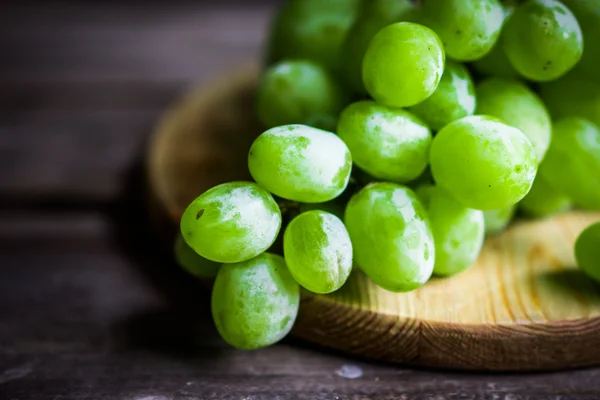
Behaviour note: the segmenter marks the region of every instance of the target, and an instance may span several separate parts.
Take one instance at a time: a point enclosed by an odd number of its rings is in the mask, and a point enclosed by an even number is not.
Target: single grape
[[[362,63],[369,44],[371,40],[379,30],[392,23],[411,20],[411,16],[416,9],[415,5],[409,0],[370,0],[364,3],[362,13],[357,19],[350,30],[343,45],[341,57],[342,61],[342,70],[347,81],[354,91],[363,94],[367,94],[362,78]]]
[[[424,121],[432,129],[436,131],[441,129],[446,125],[451,122],[466,116],[473,115],[476,106],[475,87],[467,69],[461,64],[452,61],[448,61],[440,82],[437,88],[432,95],[422,102],[410,108],[409,110]]]
[[[428,185],[423,185],[416,192],[427,211],[435,243],[435,262],[433,273],[437,275],[448,276],[456,274],[463,271],[476,262],[480,253],[484,239],[484,217],[482,211],[468,208],[458,202],[444,189],[438,186]]]
[[[519,204],[519,208],[526,215],[536,218],[541,218],[566,211],[571,208],[571,202],[569,198],[558,191],[544,178],[545,163],[543,161],[539,168],[537,176],[529,193],[523,198]]]
[[[508,207],[500,209],[492,210],[485,210],[484,212],[485,234],[496,234],[502,232],[506,228],[513,218],[517,207],[513,205]]]
[[[600,47],[598,43],[600,40],[600,2],[597,0],[561,0],[574,14],[581,28],[585,45],[584,51],[581,59],[574,68],[574,72],[577,76],[594,81],[600,85],[600,71],[599,67],[600,61]]]
[[[344,206],[336,201],[329,201],[331,202],[319,203],[299,203],[299,212],[303,213],[314,210],[318,210],[326,212],[332,214],[336,216],[342,221],[344,217],[344,213],[345,209]]]
[[[383,106],[372,101],[366,100],[351,104],[342,111],[338,125],[337,132],[339,136],[346,144],[352,153],[354,162],[369,174],[376,178],[400,182],[405,182],[415,179],[424,171],[428,161],[428,152],[431,141],[431,133],[428,127],[419,119],[405,110]]]
[[[332,214],[318,210],[313,210],[301,214],[293,219],[286,228],[284,236],[284,253],[285,261],[291,274],[298,283],[309,291],[322,294],[333,292],[340,288],[346,281],[352,269],[352,245],[347,231],[343,223],[339,218]]]
[[[525,85],[515,80],[499,78],[489,78],[480,83],[477,87],[477,114],[490,115],[499,118],[508,124],[520,130],[528,137],[535,149],[538,161],[542,160],[550,144],[552,131],[551,120],[547,110],[540,98],[530,89]]]
[[[272,24],[267,47],[267,62],[271,63],[287,59],[304,59],[314,61],[331,70],[339,70],[341,49],[347,35],[359,12],[362,0],[288,0],[279,11]]]
[[[178,234],[175,240],[174,249],[174,253],[177,264],[192,275],[200,279],[212,279],[216,276],[220,266],[220,264],[207,259],[199,255],[190,247],[186,243],[181,234]]]
[[[600,221],[587,227],[579,236],[575,244],[575,256],[578,267],[586,274],[600,283]]]
[[[232,182],[219,185],[205,192],[194,200],[187,208],[181,218],[181,233],[185,241],[196,253],[212,261],[229,263],[243,261],[254,257],[268,249],[275,240],[280,229],[282,220],[280,210],[272,196],[264,189],[255,183],[247,182]]]
[[[433,140],[430,151],[431,170],[436,183],[446,189],[460,202],[467,207],[484,210],[504,208],[516,203],[524,197],[530,189],[537,171],[537,158],[532,144],[521,131],[502,122],[496,118],[487,116],[470,116],[456,121],[448,125],[439,132]]]
[[[372,281],[385,289],[396,292],[410,291],[423,285],[431,277],[435,259],[435,250],[434,241],[430,225],[422,205],[412,190],[406,187],[391,183],[375,183],[367,186],[352,197],[347,206],[345,214],[345,223],[353,245],[355,262]]]
[[[288,125],[269,129],[260,135],[254,142],[250,150],[248,160],[250,172],[255,181],[276,195],[285,199],[307,203],[317,203],[324,202],[334,199],[342,193],[348,184],[352,166],[352,161],[350,153],[345,143],[333,133],[302,125]]]
[[[544,162],[544,168],[541,172],[544,179],[559,191],[569,197],[575,205],[587,209],[600,210],[600,127],[587,120],[576,117],[568,117],[557,121],[554,125],[553,139]]]
[[[346,99],[341,88],[331,75],[321,66],[309,61],[293,60],[280,62],[267,69],[262,77],[257,90],[257,113],[261,122],[268,127],[290,124],[304,124],[313,126],[323,129],[334,130],[339,113],[345,105]]]
[[[581,78],[574,72],[558,80],[540,85],[541,96],[548,108],[554,120],[572,116],[584,118],[589,120],[600,126],[600,83],[596,83],[592,81]]]
[[[289,272],[282,257],[268,253],[264,253],[244,262],[222,265],[217,275],[212,292],[211,306],[213,319],[219,333],[226,342],[237,348],[249,350],[268,346],[282,339],[291,329],[298,313],[300,298],[300,289]]]
[[[435,31],[441,38],[448,57],[460,61],[471,61],[479,59],[490,51],[498,39],[504,19],[504,9],[498,0],[423,0],[423,22]]]
[[[430,29],[421,25],[407,22],[400,22],[389,25],[378,32],[371,41],[365,54],[362,67],[363,81],[368,92],[378,103],[392,107],[405,107],[414,105],[424,100],[434,92],[440,81],[444,68],[445,56],[443,46],[437,35]]]
[[[568,72],[581,58],[583,51],[583,36],[577,20],[570,10],[557,0],[528,0],[517,8],[507,22],[504,28],[502,42],[503,48],[513,67],[523,76],[533,81],[548,81],[556,79]]]

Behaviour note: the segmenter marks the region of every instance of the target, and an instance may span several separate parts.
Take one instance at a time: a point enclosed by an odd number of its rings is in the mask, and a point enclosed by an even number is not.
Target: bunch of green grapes
[[[485,236],[503,231],[515,216],[541,219],[576,207],[600,211],[600,74],[597,44],[600,40],[600,2],[593,0],[527,0],[521,1],[479,0],[288,0],[274,19],[268,44],[266,63],[256,90],[256,112],[265,129],[248,150],[248,169],[254,181],[224,183],[200,194],[183,213],[175,249],[178,264],[200,279],[213,279],[212,308],[215,325],[225,341],[238,348],[253,349],[273,344],[289,333],[298,312],[300,289],[323,296],[341,289],[355,267],[383,289],[399,293],[423,287],[432,275],[449,276],[461,273],[477,262]],[[600,279],[595,263],[600,242],[597,225],[580,237],[575,254],[583,270]],[[275,254],[272,245],[279,238],[283,254]]]

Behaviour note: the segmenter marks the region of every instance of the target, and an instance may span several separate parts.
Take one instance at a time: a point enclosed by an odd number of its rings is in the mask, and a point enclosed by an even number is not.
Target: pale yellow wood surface
[[[458,368],[504,370],[551,369],[600,364],[600,287],[575,269],[572,249],[575,238],[585,226],[600,219],[600,213],[572,212],[552,219],[518,222],[503,234],[487,239],[481,256],[474,266],[462,274],[446,279],[433,279],[420,289],[409,293],[395,294],[377,287],[358,271],[354,272],[346,285],[336,293],[325,296],[305,296],[294,332],[299,337],[354,354],[393,361]],[[227,75],[213,84],[191,92],[166,114],[150,144],[148,159],[148,178],[156,212],[165,213],[174,225],[188,202],[211,186],[227,181],[249,178],[246,164],[248,147],[261,130],[253,114],[253,91],[256,81],[256,67],[248,67]]]

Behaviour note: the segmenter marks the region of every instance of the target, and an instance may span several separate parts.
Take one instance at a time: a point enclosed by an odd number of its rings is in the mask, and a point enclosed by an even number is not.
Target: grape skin
[[[458,61],[472,61],[481,58],[490,51],[498,39],[504,19],[504,10],[501,4],[496,0],[422,0],[424,23],[435,31],[441,38],[448,57]]]
[[[310,61],[294,60],[281,62],[272,66],[264,72],[258,87],[256,100],[257,114],[261,122],[268,128],[289,124],[304,124],[330,130],[334,129],[340,112],[346,103],[345,96],[341,88],[331,75],[322,67]]]
[[[532,144],[520,130],[505,124],[496,118],[487,116],[470,116],[451,123],[441,130],[433,140],[430,150],[430,165],[435,182],[446,189],[460,202],[467,207],[484,210],[504,208],[516,203],[524,197],[530,189],[537,171],[537,158]]]
[[[428,152],[431,141],[431,133],[428,127],[419,119],[407,111],[379,105],[373,101],[360,101],[350,105],[343,110],[339,120],[337,132],[340,138],[346,143],[352,154],[354,163],[369,174],[376,178],[400,182],[407,182],[416,178],[425,170],[428,160]]]
[[[428,185],[423,185],[417,189],[417,193],[427,211],[435,242],[435,263],[433,271],[434,275],[449,276],[463,271],[476,262],[483,244],[485,231],[483,212],[465,207],[454,199],[446,190],[438,186]]]
[[[477,108],[477,113],[497,117],[513,127],[517,128],[529,138],[536,151],[538,161],[542,160],[550,144],[552,132],[551,120],[545,105],[535,93],[525,85],[515,80],[496,78],[489,78],[478,85],[476,90],[478,103]]]
[[[284,260],[281,256],[268,253],[264,253],[254,258],[243,262],[222,265],[217,275],[212,292],[211,304],[213,320],[220,334],[225,341],[236,348],[250,350],[268,346],[277,342],[287,335],[291,329],[298,313],[300,298],[300,288],[287,270]]]
[[[526,215],[536,218],[541,218],[564,212],[571,208],[571,202],[569,198],[554,188],[544,177],[545,163],[542,163],[539,168],[538,174],[529,193],[523,198],[519,204],[519,208]]]
[[[307,203],[317,203],[329,201],[340,195],[347,186],[350,176],[352,165],[350,152],[344,142],[333,133],[302,125],[287,125],[270,129],[261,134],[254,142],[251,147],[248,158],[248,163],[250,172],[255,181],[276,195],[285,199]]]
[[[216,277],[220,264],[207,259],[199,255],[190,247],[186,243],[181,234],[178,234],[175,240],[174,249],[174,253],[177,264],[190,274],[200,279],[211,279]]]
[[[385,289],[396,292],[406,292],[422,286],[431,276],[435,259],[435,249],[433,235],[424,209],[414,192],[407,187],[391,183],[375,183],[368,185],[352,197],[347,206],[344,220],[353,245],[355,262],[374,283]]]
[[[484,210],[484,218],[485,232],[487,235],[496,234],[502,232],[506,228],[513,218],[516,210],[516,204],[508,207],[500,209],[492,210]]]
[[[334,215],[318,210],[313,210],[301,214],[293,219],[287,227],[284,236],[284,257],[290,272],[296,281],[306,289],[312,292],[322,294],[330,293],[339,289],[346,281],[352,269],[352,245],[346,229],[342,221]]]
[[[579,268],[590,277],[600,282],[600,265],[598,261],[600,258],[600,222],[588,226],[579,236],[575,244],[575,257]]]
[[[476,106],[475,87],[467,69],[461,64],[448,60],[440,82],[434,93],[424,101],[410,108],[409,110],[424,121],[432,130],[437,131],[441,129],[449,123],[466,116],[473,115]]]
[[[503,48],[512,65],[522,76],[535,81],[548,81],[556,79],[568,72],[581,58],[583,51],[583,37],[578,22],[570,10],[557,0],[529,0],[517,8],[507,22],[503,32]]]
[[[363,81],[368,92],[378,103],[391,107],[406,107],[414,105],[424,100],[434,92],[438,85],[444,70],[445,56],[443,46],[438,36],[430,29],[421,25],[407,22],[400,22],[389,25],[378,32],[371,41],[364,57],[362,69]]]
[[[246,260],[256,256],[269,248],[276,238],[282,223],[280,210],[272,196],[264,189],[255,183],[242,181],[222,184],[208,190],[194,200],[183,213],[181,220],[181,233],[186,242],[196,253],[210,260],[218,262],[237,262]]]
[[[554,126],[553,140],[544,161],[544,168],[541,172],[543,177],[560,192],[569,197],[575,205],[585,209],[600,210],[600,127],[587,120],[576,117],[567,117],[556,122]]]

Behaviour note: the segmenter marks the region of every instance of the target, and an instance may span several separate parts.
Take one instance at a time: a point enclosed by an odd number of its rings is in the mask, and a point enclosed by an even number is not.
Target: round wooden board
[[[600,213],[572,212],[552,219],[517,223],[501,235],[487,239],[480,260],[467,271],[452,278],[432,280],[419,290],[402,294],[391,293],[376,286],[357,270],[342,289],[330,295],[305,295],[293,334],[304,339],[360,356],[412,364],[479,370],[526,370],[559,369],[600,364],[600,286],[587,278],[575,268],[572,250],[575,238],[585,226],[600,219]],[[209,86],[192,91],[165,115],[150,143],[147,166],[155,213],[166,215],[174,226],[189,202],[206,189],[223,182],[250,178],[247,169],[247,152],[253,140],[262,130],[253,113],[253,97],[258,68],[251,66],[226,75]]]

